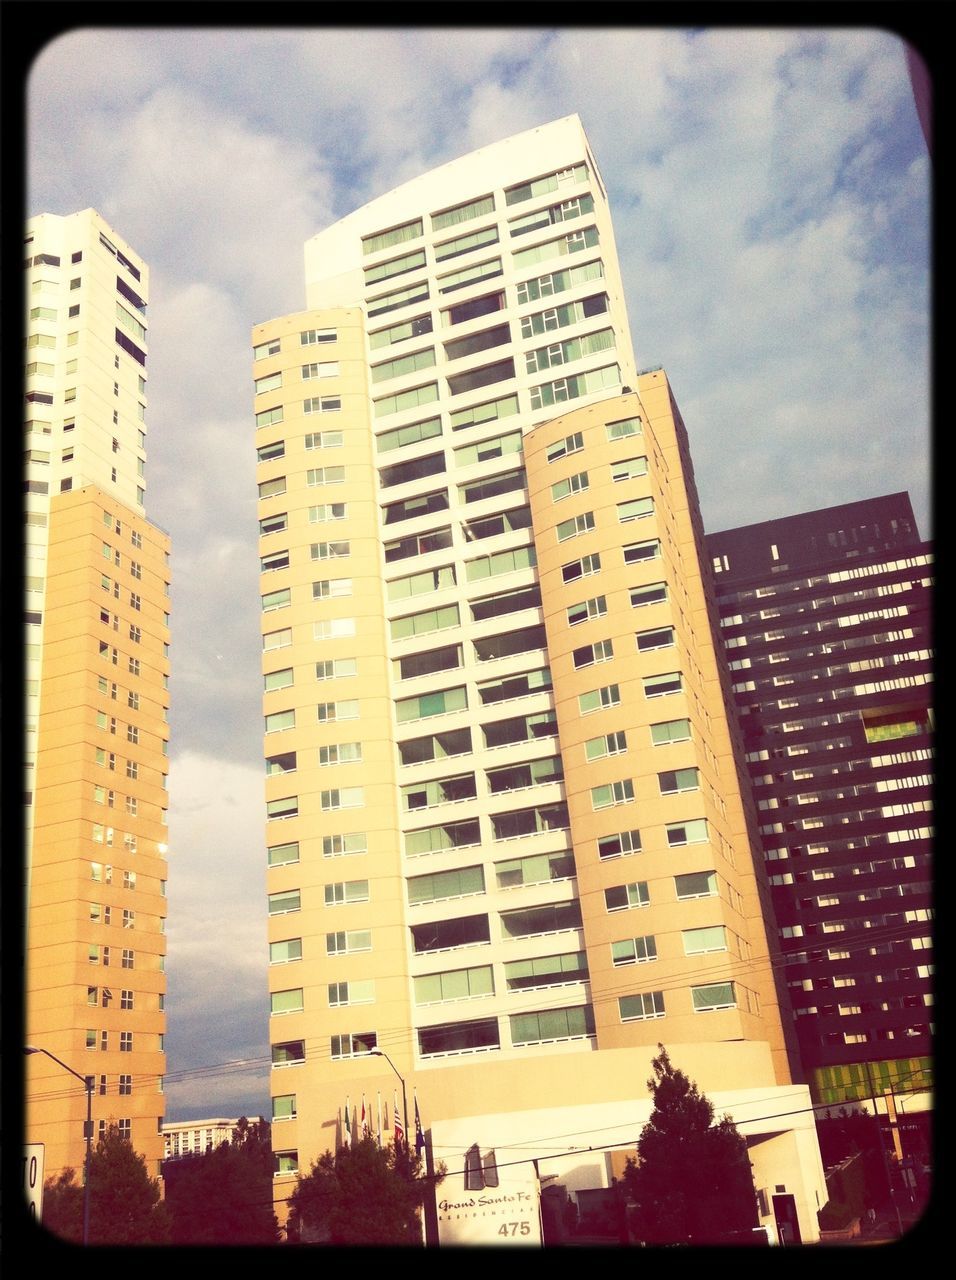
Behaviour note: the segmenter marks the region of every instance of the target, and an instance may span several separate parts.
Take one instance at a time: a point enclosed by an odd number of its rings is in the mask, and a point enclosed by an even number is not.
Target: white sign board
[[[30,1144],[25,1147],[24,1164],[24,1189],[28,1212],[34,1220],[39,1221],[42,1215],[43,1180],[44,1174],[44,1144]]]
[[[540,1246],[542,1242],[539,1207],[539,1186],[533,1163],[529,1160],[500,1169],[498,1186],[485,1186],[479,1190],[465,1190],[463,1173],[449,1173],[437,1188],[436,1199],[440,1244],[520,1244]]]

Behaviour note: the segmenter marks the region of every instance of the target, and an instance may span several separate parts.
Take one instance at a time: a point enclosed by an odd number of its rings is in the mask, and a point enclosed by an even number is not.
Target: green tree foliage
[[[683,1072],[673,1067],[662,1044],[652,1064],[656,1076],[646,1082],[656,1104],[637,1144],[638,1162],[629,1159],[624,1177],[625,1189],[637,1208],[632,1223],[637,1237],[646,1243],[659,1244],[683,1242],[698,1244],[723,1243],[758,1225],[756,1198],[745,1140],[727,1116],[714,1125],[714,1107]]]
[[[828,1110],[823,1118],[817,1120],[817,1133],[824,1166],[829,1168],[840,1163],[850,1156],[859,1155],[858,1166],[863,1179],[862,1200],[837,1193],[828,1185],[831,1199],[847,1207],[846,1217],[859,1215],[867,1205],[883,1207],[890,1203],[891,1194],[883,1154],[883,1139],[877,1119],[860,1108],[839,1108],[835,1115]],[[834,1212],[838,1217],[841,1211],[835,1207]]]
[[[422,1172],[415,1154],[389,1147],[380,1149],[374,1140],[366,1139],[341,1149],[334,1155],[328,1152],[312,1165],[309,1175],[300,1175],[290,1201],[289,1238],[349,1245],[415,1245],[421,1243],[422,1231],[418,1210],[434,1182]]]
[[[90,1222],[89,1239],[91,1244],[112,1245],[156,1244],[169,1242],[169,1220],[161,1195],[159,1181],[149,1177],[144,1156],[136,1152],[128,1138],[121,1135],[117,1126],[111,1123],[93,1151],[90,1164]],[[71,1168],[45,1184],[42,1224],[53,1233],[71,1241],[82,1242],[83,1214],[83,1187],[77,1183],[75,1173]]]
[[[202,1154],[165,1163],[166,1203],[171,1219],[172,1243],[177,1244],[273,1244],[279,1240],[278,1224],[273,1209],[273,1163],[269,1124],[262,1120],[251,1123],[244,1117],[239,1120],[232,1140]]]

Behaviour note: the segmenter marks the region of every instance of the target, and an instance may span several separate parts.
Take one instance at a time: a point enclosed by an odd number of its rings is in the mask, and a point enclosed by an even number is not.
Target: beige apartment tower
[[[165,920],[169,641],[169,537],[145,516],[147,266],[93,209],[69,216],[39,215],[26,230],[26,656],[27,884],[26,1042],[41,1051],[27,1057],[25,1141],[44,1144],[46,1177],[72,1166],[82,1180],[86,1091],[49,1054],[83,1077],[93,1077],[93,1139],[113,1120],[147,1159],[150,1174],[156,1176],[162,1156]]]
[[[636,372],[605,190],[577,116],[566,118],[456,160],[370,203],[306,244],[307,311],[255,327],[253,335],[262,589],[273,1117],[278,1199],[287,1194],[294,1173],[343,1140],[346,1109],[391,1129],[399,1073],[418,1102],[434,1155],[459,1177],[466,1148],[507,1145],[509,1131],[548,1136],[578,1132],[581,1106],[626,1113],[633,1142],[649,1112],[645,1082],[658,1042],[747,1128],[764,1181],[791,1190],[806,1239],[823,1186],[811,1117],[766,1125],[763,1116],[798,1108],[807,1090],[791,1081],[787,1041],[765,929],[766,887],[752,855],[750,802],[743,800],[701,562],[702,532],[685,431],[663,371]],[[612,1139],[595,1157],[563,1172],[569,1189],[609,1185]],[[483,1239],[466,1231],[438,1215],[441,1239]]]

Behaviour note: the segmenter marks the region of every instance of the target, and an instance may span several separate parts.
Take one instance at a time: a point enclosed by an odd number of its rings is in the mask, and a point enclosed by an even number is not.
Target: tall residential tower
[[[84,1166],[85,1090],[45,1054],[94,1079],[93,1138],[114,1120],[158,1175],[162,1154],[165,915],[168,712],[169,538],[145,516],[147,267],[93,209],[67,216],[41,215],[29,221],[26,233],[25,427],[27,886],[26,1038],[40,1052],[27,1058],[26,1141],[45,1144],[46,1175]]]
[[[657,1042],[732,1109],[750,1106],[763,1182],[786,1187],[805,1232],[811,1232],[816,1143],[801,1121],[772,1138],[761,1117],[799,1107],[764,929],[766,890],[754,863],[700,564],[703,542],[686,436],[664,372],[636,373],[605,189],[576,116],[481,149],[389,192],[306,244],[307,310],[254,328],[262,586],[274,1150],[280,1182],[342,1138],[345,1108],[393,1111],[395,1079],[381,1053],[417,1092],[434,1151],[460,1185],[466,1149],[504,1146],[507,1134],[561,1135],[611,1114],[634,1140],[650,1109],[644,1083]],[[608,1185],[610,1153],[575,1161],[568,1188]],[[489,1224],[439,1212],[442,1238],[482,1238]]]
[[[919,536],[909,497],[900,493],[714,533],[706,539],[716,578],[722,630],[760,821],[760,835],[774,904],[779,948],[784,954],[802,1061],[816,1101],[837,1105],[882,1095],[886,1089],[907,1096],[911,1113],[931,1082],[932,976],[933,962],[930,854],[933,817],[933,673],[930,619],[933,550]]]

